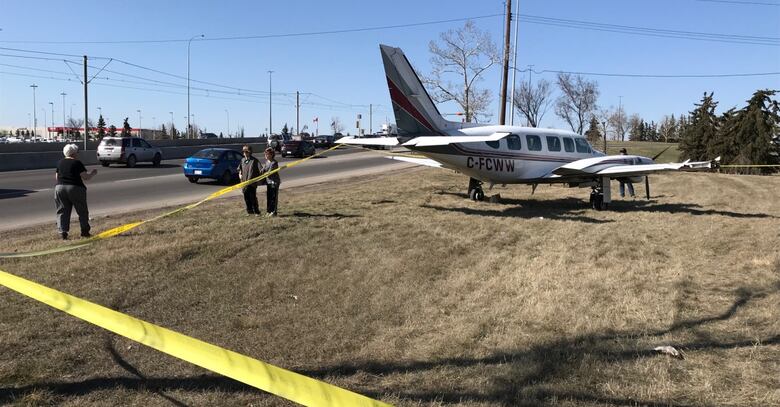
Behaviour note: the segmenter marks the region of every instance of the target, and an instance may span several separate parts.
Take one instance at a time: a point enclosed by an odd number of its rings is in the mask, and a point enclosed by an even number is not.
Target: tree
[[[538,81],[535,86],[525,83],[521,84],[520,88],[516,90],[516,95],[514,101],[514,105],[525,117],[530,127],[538,127],[544,115],[549,108],[552,102],[551,95],[552,90],[549,81],[542,79]]]
[[[117,129],[115,125],[111,125],[109,128],[109,135],[113,137],[116,136],[117,132]]]
[[[628,121],[629,135],[629,141],[645,141],[644,129],[645,131],[645,123],[639,115],[635,113],[636,114],[632,114]]]
[[[602,135],[599,129],[599,125],[598,120],[595,115],[592,115],[589,125],[589,129],[585,133],[585,135],[590,144],[594,145],[602,139]]]
[[[129,137],[131,134],[131,128],[128,121],[130,119],[126,117],[124,120],[123,124],[123,128],[121,134],[122,137]]]
[[[677,127],[677,123],[674,114],[670,116],[664,116],[659,126],[658,132],[658,136],[668,143],[670,139],[675,141],[676,137]]]
[[[283,136],[287,136],[289,133],[289,129],[287,123],[285,123],[282,129],[281,133]]]
[[[625,137],[628,132],[629,128],[629,120],[624,109],[620,108],[619,109],[612,111],[608,119],[608,123],[614,130],[616,139],[618,139],[622,142],[625,141]]]
[[[721,156],[724,162],[745,165],[755,164],[774,165],[780,164],[780,110],[780,105],[777,100],[772,100],[777,91],[767,90],[757,90],[748,101],[748,105],[738,111],[730,110],[724,114],[721,120],[723,124],[716,140],[708,145],[707,152],[710,159],[716,156]],[[745,173],[765,173],[773,171],[769,168],[740,168],[736,172]]]
[[[574,132],[582,134],[586,119],[596,108],[596,102],[599,94],[597,81],[589,81],[578,75],[573,77],[571,74],[559,73],[557,78],[557,82],[562,94],[556,101],[555,112],[558,116],[566,121]]]
[[[101,113],[98,120],[98,127],[97,125],[98,131],[98,138],[103,138],[105,135],[105,121]]]
[[[166,127],[164,123],[161,126],[160,130],[161,136],[160,138],[163,139],[168,139],[168,136]]]
[[[340,121],[341,120],[337,117],[332,117],[331,129],[333,130],[334,135],[339,134],[340,134],[344,131],[344,127]]]
[[[429,50],[433,55],[431,59],[433,70],[430,76],[423,78],[424,83],[433,88],[432,97],[438,103],[453,101],[457,103],[463,111],[466,122],[476,120],[477,116],[489,117],[488,106],[491,100],[491,92],[486,89],[476,89],[475,84],[480,81],[483,73],[489,68],[500,61],[499,53],[489,34],[478,29],[472,21],[467,21],[463,27],[457,30],[449,30],[439,35],[442,46],[433,41],[429,42]],[[445,79],[445,75],[457,78],[455,84]]]
[[[695,104],[696,109],[690,113],[690,123],[686,126],[684,134],[682,134],[679,146],[681,153],[681,159],[689,159],[695,161],[707,160],[714,157],[707,158],[707,149],[709,144],[716,139],[718,132],[719,121],[717,117],[714,113],[718,103],[713,100],[713,92],[708,95],[705,91],[703,98],[699,104]]]

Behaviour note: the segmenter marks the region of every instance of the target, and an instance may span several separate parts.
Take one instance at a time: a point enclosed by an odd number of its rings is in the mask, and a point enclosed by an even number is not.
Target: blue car
[[[239,152],[233,150],[222,148],[207,148],[199,151],[190,157],[186,159],[183,166],[184,174],[191,183],[197,183],[198,179],[205,178],[216,179],[225,185],[229,185],[238,179],[238,175],[237,168],[243,157]]]

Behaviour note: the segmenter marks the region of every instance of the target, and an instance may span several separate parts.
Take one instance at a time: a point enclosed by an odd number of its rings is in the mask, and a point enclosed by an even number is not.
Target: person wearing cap
[[[261,174],[260,169],[259,162],[252,154],[252,148],[248,145],[243,145],[242,150],[244,158],[241,160],[237,170],[239,174],[240,180],[242,182],[258,177]],[[247,215],[252,215],[259,216],[260,214],[259,205],[256,192],[257,188],[257,182],[244,186],[242,190],[246,206]]]
[[[55,187],[55,199],[58,231],[61,238],[67,240],[69,235],[71,213],[74,206],[78,215],[81,231],[81,237],[87,238],[91,237],[89,219],[86,188],[84,181],[88,181],[97,174],[96,168],[89,172],[78,158],[78,146],[74,144],[68,144],[63,149],[64,158],[60,160],[57,166],[55,176],[57,183]]]
[[[265,179],[267,187],[267,217],[273,217],[277,216],[278,192],[281,181],[278,171],[276,171]],[[266,162],[261,171],[264,174],[280,169],[278,163],[275,159],[275,153],[274,149],[269,147],[265,149],[265,154]]]
[[[617,178],[620,184],[619,191],[621,198],[625,198],[625,187],[627,183],[629,194],[633,199],[635,196],[633,185],[629,177],[623,178]],[[626,148],[620,148],[620,155],[627,155],[627,152]]]

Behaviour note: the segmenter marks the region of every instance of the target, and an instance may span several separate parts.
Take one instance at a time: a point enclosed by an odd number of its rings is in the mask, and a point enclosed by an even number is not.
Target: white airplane
[[[483,183],[488,183],[491,188],[496,184],[529,184],[533,186],[532,194],[538,184],[562,183],[572,187],[592,187],[590,199],[592,207],[598,210],[606,209],[611,201],[610,181],[614,179],[641,182],[644,176],[647,198],[650,198],[648,174],[664,171],[692,171],[709,169],[718,166],[719,157],[712,161],[658,164],[651,158],[634,155],[607,155],[594,149],[582,135],[563,130],[499,125],[486,125],[448,121],[441,115],[401,49],[384,45],[380,45],[387,80],[399,134],[398,138],[364,138],[346,137],[339,139],[336,143],[366,146],[403,146],[425,158],[394,156],[389,158],[428,166],[452,169],[470,177],[468,192],[470,199],[477,201],[484,199]]]

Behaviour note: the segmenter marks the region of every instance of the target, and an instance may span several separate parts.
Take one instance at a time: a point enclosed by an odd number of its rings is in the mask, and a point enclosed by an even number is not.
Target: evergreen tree
[[[102,139],[105,135],[105,121],[102,115],[102,113],[99,117],[98,122],[98,138]]]
[[[695,161],[705,160],[715,158],[713,157],[708,157],[708,146],[716,140],[720,121],[714,113],[717,103],[713,99],[713,93],[708,94],[705,92],[700,104],[694,105],[698,107],[691,113],[690,122],[686,127],[680,141],[679,148],[681,152],[681,159],[689,159]]]
[[[775,165],[780,164],[780,148],[778,135],[780,135],[780,104],[771,97],[778,91],[768,90],[758,90],[753,94],[746,107],[737,111],[731,110],[724,114],[721,139],[711,147],[711,153],[721,155],[723,163],[731,163],[740,165],[757,164],[764,164]],[[743,173],[767,173],[773,170],[769,168],[742,168],[737,171]]]
[[[656,142],[659,140],[658,133],[658,128],[657,124],[653,121],[651,121],[647,126],[645,134],[645,140],[647,141]]]
[[[121,133],[122,137],[127,137],[131,136],[131,128],[128,121],[130,119],[126,117],[124,120],[122,132]]]
[[[167,139],[168,137],[167,130],[164,123],[163,125],[162,123],[161,128],[161,139]]]
[[[592,116],[590,121],[589,128],[585,133],[587,139],[593,146],[601,140],[602,136],[599,130],[599,124],[597,118],[594,116]]]
[[[117,132],[117,130],[116,126],[112,125],[109,128],[109,135],[113,137],[116,136]]]
[[[287,123],[285,123],[282,129],[282,135],[284,136],[288,135],[289,130],[288,127]]]

